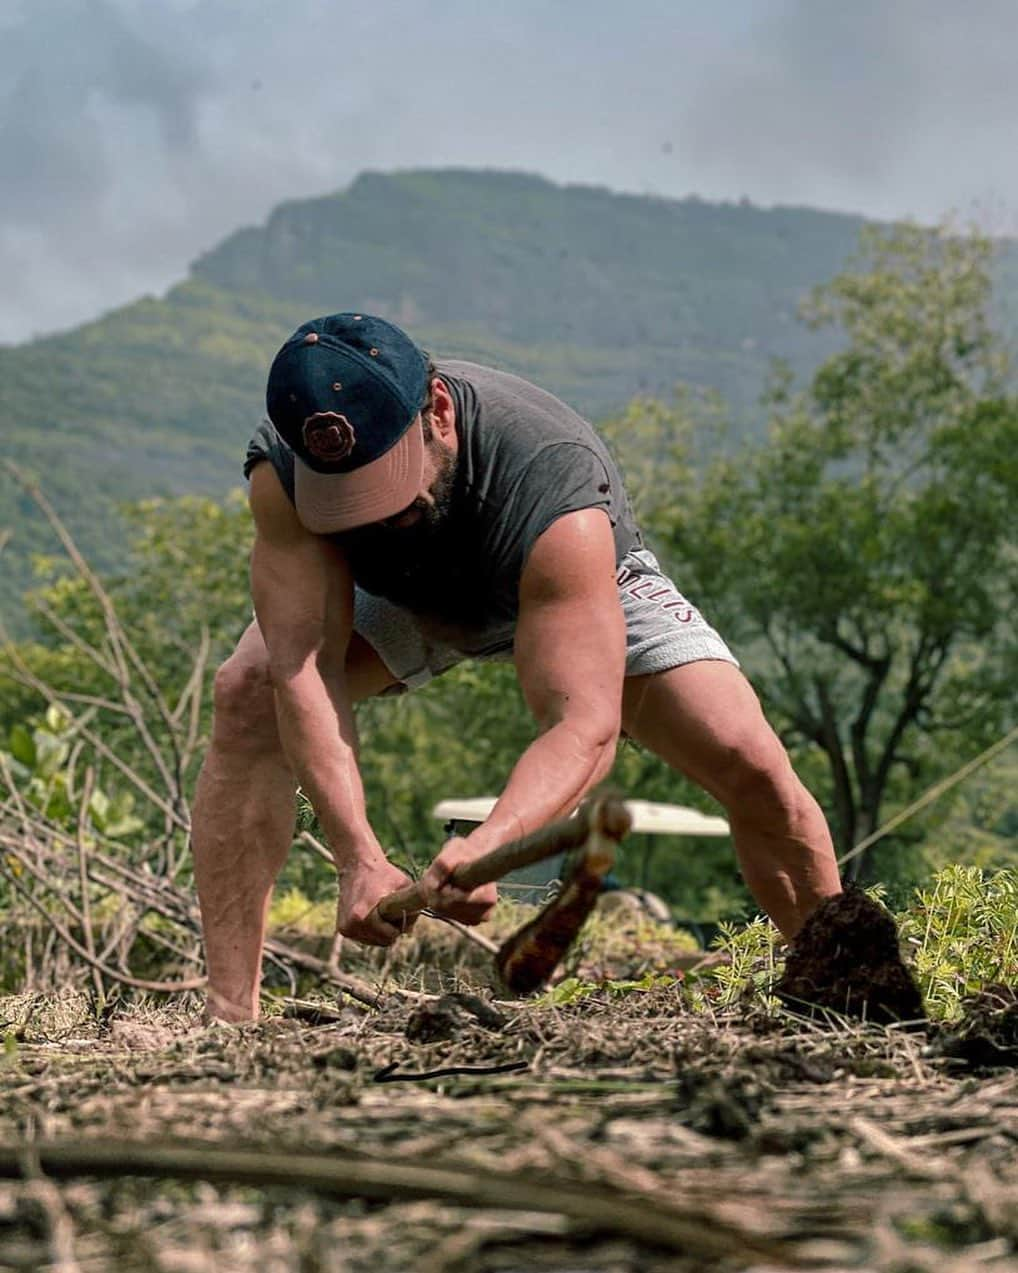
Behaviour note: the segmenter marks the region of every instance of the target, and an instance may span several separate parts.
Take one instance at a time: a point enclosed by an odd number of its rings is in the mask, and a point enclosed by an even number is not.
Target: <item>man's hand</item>
[[[359,861],[341,870],[337,922],[338,932],[344,936],[366,945],[389,946],[403,933],[411,929],[417,917],[409,916],[401,927],[385,922],[374,912],[378,903],[391,893],[412,883],[406,873],[391,865],[384,857],[367,861]]]
[[[477,851],[471,847],[465,839],[454,837],[447,842],[419,881],[428,890],[428,905],[436,913],[469,925],[477,925],[489,916],[497,900],[497,889],[494,883],[481,886],[471,891],[460,890],[448,881],[456,867],[477,857]]]

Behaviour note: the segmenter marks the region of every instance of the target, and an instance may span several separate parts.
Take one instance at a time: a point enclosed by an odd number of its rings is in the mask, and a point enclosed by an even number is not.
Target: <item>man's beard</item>
[[[430,501],[423,496],[418,496],[405,512],[416,511],[420,515],[407,527],[397,527],[383,523],[381,528],[398,537],[399,543],[413,543],[417,537],[424,541],[432,539],[447,526],[453,507],[453,498],[457,472],[456,453],[435,437],[428,445],[436,464],[436,474],[429,489]]]
[[[339,538],[353,561],[362,563],[369,571],[372,564],[385,562],[401,564],[404,573],[417,570],[434,562],[442,544],[447,541],[451,530],[456,499],[457,465],[456,453],[434,437],[428,444],[436,463],[436,473],[429,490],[431,501],[420,495],[403,512],[388,520],[343,533]],[[402,526],[391,524],[414,510],[418,515],[410,525]]]
[[[434,633],[446,640],[470,628],[476,617],[478,576],[474,554],[477,547],[464,520],[462,472],[455,453],[435,439],[428,444],[435,463],[435,475],[429,488],[430,500],[419,496],[410,507],[390,521],[398,521],[413,508],[419,516],[408,526],[378,523],[338,536],[358,586],[367,592],[384,597],[429,623]]]

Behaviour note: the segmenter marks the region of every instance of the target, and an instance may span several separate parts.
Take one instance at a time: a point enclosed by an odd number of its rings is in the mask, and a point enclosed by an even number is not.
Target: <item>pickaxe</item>
[[[510,872],[563,852],[570,852],[569,869],[559,893],[533,919],[503,943],[495,955],[496,967],[506,987],[518,996],[532,993],[546,983],[596,903],[604,878],[614,863],[615,848],[630,828],[631,817],[623,801],[613,796],[601,796],[585,802],[573,817],[557,821],[522,838],[503,845],[455,869],[449,881],[466,891],[500,879]],[[426,908],[428,902],[419,883],[394,892],[378,904],[377,912],[385,921],[397,925]]]

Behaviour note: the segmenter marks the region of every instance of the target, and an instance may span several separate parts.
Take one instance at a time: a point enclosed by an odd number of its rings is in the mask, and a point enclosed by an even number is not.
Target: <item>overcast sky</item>
[[[339,190],[361,170],[454,165],[518,169],[635,192],[827,207],[882,217],[976,215],[994,233],[1018,233],[1018,165],[1014,161],[1018,113],[1018,0],[629,0],[357,0],[0,0],[0,342],[71,325],[182,278],[191,259],[236,227],[261,221],[278,201]]]

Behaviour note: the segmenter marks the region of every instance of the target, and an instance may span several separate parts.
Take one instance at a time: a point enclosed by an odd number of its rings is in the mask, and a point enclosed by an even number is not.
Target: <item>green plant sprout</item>
[[[13,725],[9,732],[7,750],[0,749],[0,755],[18,788],[20,797],[54,823],[70,829],[77,824],[82,790],[75,772],[75,738],[71,714],[57,704],[51,704],[40,719]],[[124,790],[111,794],[95,783],[89,793],[85,814],[91,828],[109,838],[122,838],[144,829],[144,822],[134,815],[135,799],[133,793]]]

